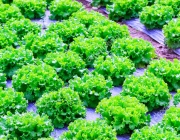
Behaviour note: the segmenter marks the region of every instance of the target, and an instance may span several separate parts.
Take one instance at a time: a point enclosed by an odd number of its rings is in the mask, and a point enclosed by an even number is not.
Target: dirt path
[[[167,59],[172,60],[175,58],[179,59],[180,61],[180,56],[176,54],[171,50],[169,49],[165,46],[157,42],[153,39],[144,33],[141,32],[127,25],[129,29],[130,33],[133,38],[141,38],[148,41],[152,43],[152,44],[156,49],[156,53],[158,57],[162,57]],[[76,0],[82,3],[88,11],[93,10],[97,11],[101,13],[108,18],[108,15],[103,11],[100,9],[96,9],[91,7],[90,3],[85,0]],[[118,23],[121,24],[123,23]]]

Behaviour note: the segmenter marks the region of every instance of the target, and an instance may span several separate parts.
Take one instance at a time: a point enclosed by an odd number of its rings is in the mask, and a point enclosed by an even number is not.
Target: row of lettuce
[[[155,56],[155,50],[150,43],[141,39],[136,39],[130,38],[129,32],[127,27],[108,20],[100,14],[92,11],[88,12],[83,10],[75,13],[67,20],[50,25],[43,35],[41,32],[41,26],[25,18],[21,18],[16,20],[13,18],[2,24],[0,28],[0,72],[0,84],[2,88],[0,88],[0,134],[1,139],[35,139],[49,137],[54,128],[62,128],[69,124],[69,131],[66,132],[59,138],[63,140],[72,139],[116,139],[116,134],[121,134],[130,133],[137,129],[132,135],[130,139],[142,139],[146,137],[149,139],[160,137],[170,139],[179,139],[179,127],[180,120],[178,107],[171,107],[166,113],[161,123],[153,127],[148,127],[151,119],[147,113],[158,108],[167,107],[172,97],[169,91],[178,91],[174,98],[174,106],[178,105],[180,98],[180,84],[180,60],[169,61],[164,59],[152,60]],[[90,122],[82,119],[86,116],[86,107],[96,108],[96,112],[101,114],[103,119]],[[139,77],[132,76],[136,69],[147,65],[150,63],[144,75]],[[110,97],[112,87],[123,85],[123,90],[118,96]],[[37,114],[31,112],[27,113],[26,110],[28,102],[36,102]],[[13,90],[12,88],[5,89],[6,79],[12,79]],[[88,68],[94,68],[93,72],[89,73]]]
[[[129,1],[115,0],[110,1],[104,0],[94,0],[91,4],[96,6],[101,5],[107,5],[107,9],[109,13],[109,18],[116,21],[124,19],[127,19],[139,16],[142,23],[146,25],[146,27],[150,29],[157,28],[163,28],[163,32],[165,37],[165,42],[169,48],[174,49],[179,48],[180,44],[179,40],[180,36],[179,28],[180,24],[180,19],[174,20],[172,21],[173,17],[178,17],[178,12],[180,8],[180,0],[156,0],[152,6],[146,6],[148,5],[148,0],[127,0]],[[20,0],[15,0],[11,3],[11,7],[9,4],[1,4],[0,7],[1,12],[0,19],[0,23],[4,24],[6,22],[11,19],[20,19],[27,18],[31,19],[38,18],[42,18],[45,14],[47,7],[47,2],[51,14],[50,19],[61,20],[69,19],[72,15],[78,11],[82,12],[82,13],[77,15],[80,17],[86,15],[83,12],[84,9],[83,5],[77,1],[67,0],[48,1],[42,0],[37,1],[33,0],[26,0],[28,1]],[[149,1],[150,2],[152,5],[152,1]]]

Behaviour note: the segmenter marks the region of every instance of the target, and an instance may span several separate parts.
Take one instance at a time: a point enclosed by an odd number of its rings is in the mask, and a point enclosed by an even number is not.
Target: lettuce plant
[[[47,5],[45,0],[24,0],[26,1],[22,0],[13,0],[13,4],[17,6],[21,11],[21,12],[25,17],[30,19],[41,18],[45,15],[46,7]]]
[[[176,17],[177,15],[180,10],[180,1],[178,0],[155,0],[155,4],[158,4],[166,6],[171,6],[173,8],[174,14]]]
[[[123,39],[118,39],[113,42],[111,49],[111,53],[116,55],[118,56],[122,56],[127,57],[132,60],[136,67],[142,67],[147,65],[155,56],[155,49],[150,42],[146,41],[142,39],[134,38],[121,38]]]
[[[63,86],[63,82],[60,78],[59,80],[58,77],[54,69],[50,66],[46,64],[36,65],[29,65],[31,64],[24,66],[16,72],[16,73],[13,77],[13,81],[12,83],[15,90],[19,92],[23,92],[26,99],[30,101],[35,101],[43,95],[44,93],[52,91],[57,90]]]
[[[149,125],[150,119],[150,115],[146,115],[146,114],[148,111],[148,110],[145,105],[141,103],[134,97],[127,96],[123,96],[117,95],[119,96],[115,96],[108,98],[110,99],[103,99],[98,105],[96,109],[96,112],[101,114],[103,119],[110,125],[112,125],[115,130],[116,130],[117,134],[122,134],[129,133],[136,129],[139,129],[147,125]]]
[[[0,135],[6,135],[7,137],[7,139],[30,140],[37,139],[43,137],[48,137],[53,130],[54,129],[51,122],[48,118],[47,116],[40,116],[34,113],[30,112],[26,113],[18,114],[20,113],[13,114],[9,113],[5,116],[2,116],[0,119]]]
[[[24,36],[28,34],[30,32],[35,33],[33,34],[37,34],[41,32],[41,26],[36,23],[31,22],[29,19],[23,19],[19,20],[8,20],[10,21],[6,22],[5,27],[9,28],[9,30],[11,30],[15,33],[16,33],[20,41],[21,40],[22,40]]]
[[[70,140],[74,139],[83,140],[87,139],[92,140],[117,140],[116,135],[116,133],[114,129],[112,129],[112,127],[108,125],[107,124],[105,121],[99,119],[95,121],[89,121],[81,119],[79,119],[71,123],[70,124],[68,127],[68,131],[63,133],[60,137],[60,140]]]
[[[139,130],[136,130],[131,136],[130,140],[179,140],[180,138],[177,134],[177,132],[173,130],[170,130],[163,128],[159,125],[154,125],[156,126],[152,126],[150,127],[146,126]]]
[[[177,89],[177,93],[174,95],[174,99],[173,102],[176,107],[180,102],[180,89],[178,91]]]
[[[180,61],[176,59],[173,60],[175,61],[172,61],[161,58],[160,60],[155,60],[151,61],[149,67],[148,65],[147,71],[152,73],[159,78],[162,78],[168,85],[170,91],[171,91],[175,90],[180,89],[180,74],[179,76],[180,72]]]
[[[171,94],[169,92],[167,84],[161,79],[158,78],[150,74],[145,74],[147,75],[139,76],[141,77],[133,76],[127,77],[123,84],[123,90],[120,94],[124,96],[128,95],[132,97],[136,97],[140,102],[146,105],[149,111],[160,108],[161,107],[167,107],[169,104],[171,98]]]
[[[1,102],[0,107],[0,114],[1,118],[2,116],[7,114],[7,112],[9,112],[13,113],[17,112],[21,113],[26,111],[27,105],[27,101],[24,97],[24,94],[21,92],[16,92],[12,89],[10,88],[3,90],[1,86],[0,88],[0,104]]]
[[[165,38],[165,42],[170,49],[173,49],[180,48],[180,19],[178,18],[175,20],[173,20],[168,23],[168,25],[166,25],[163,27],[163,31]]]
[[[7,75],[8,76],[6,77],[11,79],[12,77],[18,69],[22,68],[25,65],[32,64],[34,63],[34,59],[33,54],[30,50],[26,50],[26,49],[22,47],[18,49],[10,48],[8,48],[0,50],[0,71],[1,71]]]
[[[83,10],[73,13],[71,17],[69,18],[71,19],[75,19],[79,21],[80,21],[80,23],[84,24],[88,29],[89,27],[89,26],[94,24],[101,23],[103,21],[107,21],[108,19],[100,13],[95,11],[92,11]]]
[[[51,15],[50,17],[51,19],[62,20],[67,19],[74,13],[82,9],[83,9],[83,7],[82,3],[72,0],[58,0],[56,1],[52,1],[52,2],[49,8],[50,10]]]
[[[2,28],[4,27],[0,26],[0,49],[1,49],[5,48],[9,46],[13,46],[13,47],[17,46],[18,38],[16,34],[12,31],[7,28]]]
[[[64,53],[63,52],[49,53],[44,60],[44,62],[50,65],[56,70],[57,74],[63,81],[67,82],[72,78],[76,75],[78,76],[82,76],[84,72],[87,72],[86,65],[85,63],[77,53],[70,51],[68,51]]]
[[[168,128],[172,128],[176,130],[179,135],[180,133],[180,108],[178,107],[170,107],[166,112],[164,116],[163,117],[162,121],[163,127]]]
[[[108,98],[112,95],[111,94],[110,90],[112,89],[112,85],[113,83],[111,79],[110,78],[106,79],[101,75],[97,73],[93,74],[85,74],[82,78],[78,77],[76,77],[73,79],[69,81],[69,87],[73,89],[74,91],[78,92],[79,95],[85,106],[95,108],[98,104],[103,98]]]
[[[21,13],[19,8],[15,6],[12,6],[8,4],[0,4],[0,12],[1,10],[0,19],[0,23],[3,24],[1,23],[6,23],[7,21],[11,19],[18,20],[23,18],[23,15]]]
[[[66,50],[67,49],[67,45],[64,43],[63,42],[61,38],[56,34],[55,33],[49,34],[38,35],[36,34],[30,33],[26,35],[23,40],[24,41],[24,45],[26,49],[28,49],[32,51],[35,58],[38,58],[43,59],[47,56],[45,55],[52,52],[59,52],[63,51],[62,52]]]
[[[74,43],[73,41],[70,45],[70,50],[71,50],[79,54],[79,55],[85,62],[88,68],[89,67],[93,67],[93,64],[95,60],[98,56],[107,56],[108,54],[107,50],[107,46],[105,40],[99,37],[85,38],[81,36],[79,37],[74,39]]]
[[[147,6],[148,2],[148,0],[113,0],[113,4],[111,4],[106,6],[107,10],[109,13],[109,18],[115,21],[118,21],[124,19],[129,19],[133,17],[137,17],[139,16],[139,12],[142,11],[143,7]]]
[[[111,0],[92,0],[92,4],[91,2],[92,6],[96,7],[101,6],[106,6],[107,4],[111,4],[112,3]]]
[[[0,73],[0,87],[5,88],[6,87],[6,83],[7,77],[6,79],[6,74],[5,74],[1,72]]]
[[[44,94],[36,103],[37,108],[37,112],[41,114],[47,114],[52,121],[53,124],[55,128],[63,128],[65,124],[66,125],[67,125],[71,122],[79,118],[85,117],[86,113],[85,107],[83,105],[79,97],[78,93],[69,88],[61,88],[60,90],[52,92],[47,93],[49,94]]]
[[[129,34],[128,27],[124,25],[120,25],[112,21],[108,21],[110,22],[105,22],[105,24],[100,24],[102,23],[96,24],[95,24],[91,26],[90,27],[88,31],[89,31],[89,35],[95,37],[100,37],[104,39],[105,39],[105,42],[106,40],[108,46],[110,47],[111,46],[113,41],[118,38],[122,38],[131,36]]]
[[[161,28],[170,21],[172,20],[174,13],[172,7],[168,6],[165,6],[156,4],[154,5],[145,7],[140,14],[140,22],[144,24],[148,29],[159,28]]]
[[[95,70],[93,71],[103,75],[106,78],[111,77],[112,81],[113,81],[113,85],[116,86],[123,84],[124,81],[127,76],[133,74],[133,73],[135,70],[134,64],[128,58],[124,57],[120,57],[113,55],[114,56],[109,56],[105,57],[101,56],[97,58],[97,59],[94,63]]]
[[[63,39],[64,42],[68,44],[72,42],[73,40],[73,38],[75,38],[79,36],[84,35],[86,36],[88,33],[86,28],[85,25],[80,23],[79,21],[75,20],[66,20],[62,22],[57,22],[54,24],[52,24],[48,27],[47,32],[49,33],[56,32],[59,36],[59,37]]]

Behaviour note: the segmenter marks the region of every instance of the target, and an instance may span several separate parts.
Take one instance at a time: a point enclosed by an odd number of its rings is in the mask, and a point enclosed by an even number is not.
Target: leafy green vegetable
[[[180,89],[180,61],[176,59],[173,60],[175,61],[172,61],[161,58],[160,60],[155,60],[151,61],[149,67],[148,65],[147,71],[152,73],[156,76],[163,79],[168,85],[170,91],[171,91],[175,90]]]
[[[44,62],[52,66],[56,71],[58,75],[63,81],[67,82],[69,82],[67,81],[74,77],[73,76],[77,75],[78,76],[82,76],[86,71],[87,73],[86,65],[85,63],[77,53],[70,51],[68,51],[64,53],[63,52],[49,53],[44,60]]]
[[[75,20],[66,20],[62,22],[57,22],[54,24],[52,24],[48,27],[47,32],[50,33],[56,32],[59,36],[59,37],[63,39],[64,42],[68,44],[72,42],[73,40],[73,38],[75,38],[79,36],[84,35],[86,36],[88,33],[86,28],[85,25],[80,23],[79,21]]]
[[[125,25],[120,25],[115,22],[111,21],[107,22],[106,22],[102,24],[101,23],[92,25],[90,26],[89,31],[90,36],[96,37],[100,37],[106,40],[107,44],[110,47],[111,46],[113,41],[118,38],[128,37],[130,36],[129,34],[128,27]]]
[[[69,87],[78,92],[79,95],[85,106],[95,108],[98,104],[103,98],[109,98],[111,94],[110,90],[112,89],[112,85],[113,83],[111,79],[109,77],[107,80],[101,75],[97,73],[93,74],[95,75],[91,74],[85,74],[82,78],[78,77],[75,77],[72,81],[71,79],[69,83]]]
[[[167,6],[171,6],[173,9],[173,10],[176,17],[177,15],[180,10],[180,1],[178,0],[155,0],[155,4],[158,4]]]
[[[177,93],[174,95],[174,99],[173,102],[176,107],[180,102],[180,89],[178,91],[177,89]]]
[[[49,8],[50,10],[51,15],[50,17],[51,19],[62,20],[67,19],[74,13],[82,9],[83,9],[83,7],[82,3],[72,0],[55,0],[54,2],[53,0]]]
[[[53,130],[54,129],[50,121],[47,116],[40,116],[34,113],[30,112],[26,113],[19,114],[19,113],[14,114],[8,113],[7,116],[2,116],[0,119],[0,135],[6,135],[7,137],[7,139],[11,139],[26,140],[34,140],[43,137],[48,137]]]
[[[6,83],[7,77],[6,79],[6,74],[5,74],[1,72],[0,73],[0,87],[4,88],[5,86],[6,88]]]
[[[35,101],[43,95],[44,93],[52,91],[57,90],[63,86],[63,82],[60,78],[59,80],[58,77],[54,69],[50,66],[46,64],[43,64],[39,65],[31,65],[23,66],[21,70],[20,68],[13,77],[13,86],[16,91],[23,92],[26,99],[30,101]]]
[[[167,84],[161,79],[155,77],[155,76],[151,74],[147,74],[139,77],[133,76],[127,77],[123,84],[123,90],[120,94],[124,96],[128,95],[132,97],[136,97],[139,101],[147,106],[149,111],[160,108],[161,107],[167,107],[169,104],[171,98],[171,94],[169,92]]]
[[[10,21],[6,22],[5,27],[9,28],[9,30],[11,30],[16,33],[20,41],[21,40],[22,40],[24,36],[30,32],[35,33],[33,34],[37,34],[40,33],[41,29],[41,26],[36,23],[31,22],[29,19],[22,19],[20,20],[8,20]]]
[[[127,76],[133,74],[133,73],[135,70],[134,64],[128,58],[124,57],[120,57],[114,55],[112,56],[103,57],[103,56],[98,57],[94,64],[95,70],[93,71],[103,75],[106,79],[110,76],[113,82],[113,85],[116,86],[123,84],[124,81]]]
[[[163,128],[159,125],[154,125],[156,126],[152,126],[150,127],[146,126],[139,130],[136,130],[131,136],[130,140],[179,140],[180,138],[177,134],[177,132],[172,130],[168,130],[164,128]]]
[[[12,77],[18,69],[23,68],[21,67],[28,64],[32,64],[34,63],[34,59],[33,54],[30,50],[26,50],[26,49],[22,47],[17,49],[12,48],[8,48],[0,50],[0,71],[1,71],[7,75],[8,76],[6,77],[11,79]]]
[[[139,101],[134,97],[126,96],[122,96],[118,95],[118,96],[111,97],[108,99],[103,99],[98,105],[96,109],[96,112],[100,113],[102,115],[103,119],[105,119],[108,124],[114,126],[112,127],[116,130],[117,134],[122,134],[129,133],[136,129],[139,129],[147,125],[149,125],[150,119],[150,115],[146,115],[146,114],[148,111],[144,104],[139,103]]]
[[[172,7],[168,6],[166,6],[155,4],[157,5],[148,6],[142,9],[144,10],[140,13],[140,22],[144,24],[148,29],[159,28],[161,28],[170,21],[172,20],[174,13]]]
[[[116,132],[115,131],[111,126],[107,125],[105,121],[99,119],[95,121],[89,121],[81,119],[79,119],[71,123],[70,124],[68,127],[69,131],[65,132],[60,136],[60,140],[70,140],[74,139],[79,140],[112,140],[117,140],[116,136]]]
[[[22,14],[27,18],[32,19],[37,18],[41,18],[45,15],[46,7],[47,5],[45,0],[13,0],[13,4],[17,6],[21,11]]]
[[[163,31],[165,38],[165,42],[170,49],[173,49],[180,48],[180,19],[177,18],[176,20],[173,20],[168,23],[168,25],[166,25],[163,27]]]
[[[36,35],[32,33],[30,33],[26,35],[23,40],[24,40],[24,44],[25,48],[31,50],[33,53],[35,58],[39,58],[44,59],[48,53],[53,52],[65,51],[67,49],[67,45],[64,43],[63,42],[61,38],[56,34],[55,33],[39,35],[36,34]]]
[[[87,67],[93,67],[93,64],[95,60],[98,56],[107,56],[108,54],[106,43],[104,39],[98,37],[86,38],[81,36],[79,37],[74,39],[74,43],[73,41],[70,45],[70,50],[71,50],[79,54],[79,55],[86,63]]]
[[[2,28],[4,27],[0,26],[0,49],[7,48],[5,47],[13,46],[13,47],[17,46],[18,38],[16,34],[12,31],[7,28]]]
[[[106,6],[107,4],[111,4],[112,3],[111,0],[92,0],[92,1],[91,5],[96,7],[101,6]]]
[[[180,108],[178,107],[170,107],[166,112],[162,120],[163,127],[168,128],[172,128],[176,130],[179,135],[180,133]]]
[[[98,12],[94,11],[80,10],[82,11],[80,11],[73,13],[71,17],[70,18],[71,20],[75,19],[79,21],[81,21],[79,22],[83,24],[88,28],[90,27],[88,26],[99,23],[103,21],[108,21],[108,19],[104,16]]]
[[[53,125],[57,128],[63,128],[65,124],[66,125],[67,125],[71,122],[79,118],[84,117],[85,117],[86,113],[85,107],[83,105],[79,97],[78,93],[74,91],[69,88],[62,88],[58,91],[56,91],[48,93],[49,94],[44,94],[36,103],[37,108],[37,112],[41,114],[47,114],[52,121]]]
[[[134,38],[121,38],[123,39],[118,39],[113,42],[111,49],[111,53],[116,55],[118,56],[122,56],[127,57],[132,60],[136,67],[141,67],[145,66],[154,58],[156,54],[155,53],[155,49],[151,44],[151,43],[142,39]]]
[[[5,23],[9,20],[11,19],[16,20],[14,19],[18,20],[23,18],[23,16],[20,11],[20,9],[15,6],[11,6],[8,4],[0,4],[0,12],[1,10],[0,19],[0,23]]]
[[[17,112],[21,113],[26,111],[27,106],[27,102],[25,98],[24,99],[24,94],[22,92],[18,92],[12,91],[14,90],[10,88],[3,90],[1,86],[0,88],[0,104],[1,102],[0,107],[0,115],[2,118],[2,115],[6,115],[8,111],[9,112],[13,113]]]
[[[139,12],[143,10],[141,9],[146,6],[147,6],[148,2],[148,0],[113,0],[113,4],[108,5],[106,6],[107,10],[109,13],[109,18],[113,20],[118,21],[124,19],[129,19],[133,17],[137,17],[139,16]]]

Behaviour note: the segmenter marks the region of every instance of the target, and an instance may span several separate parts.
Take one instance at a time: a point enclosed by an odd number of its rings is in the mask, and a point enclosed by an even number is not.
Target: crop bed
[[[18,139],[19,140],[51,140],[55,139],[64,140],[99,140],[103,139],[112,140],[146,140],[155,139],[179,140],[180,138],[180,75],[180,57],[171,50],[177,47],[179,42],[172,37],[170,32],[167,41],[168,47],[157,42],[145,34],[130,27],[121,22],[117,22],[108,19],[108,16],[101,8],[93,8],[90,2],[83,0],[74,1],[70,0],[53,1],[37,0],[13,0],[15,1],[0,0],[0,7],[2,14],[0,18],[0,104],[0,140]],[[180,23],[171,21],[171,26],[164,29],[167,33],[178,28]],[[109,18],[118,21],[122,16],[113,14]],[[129,19],[132,15],[125,14],[122,17]],[[135,11],[141,6],[145,7],[145,3],[141,5],[136,5]],[[178,36],[180,33],[174,30],[174,36]],[[153,23],[152,27],[157,26],[158,23]],[[10,4],[1,4],[2,2]],[[137,13],[132,16],[138,16]]]

